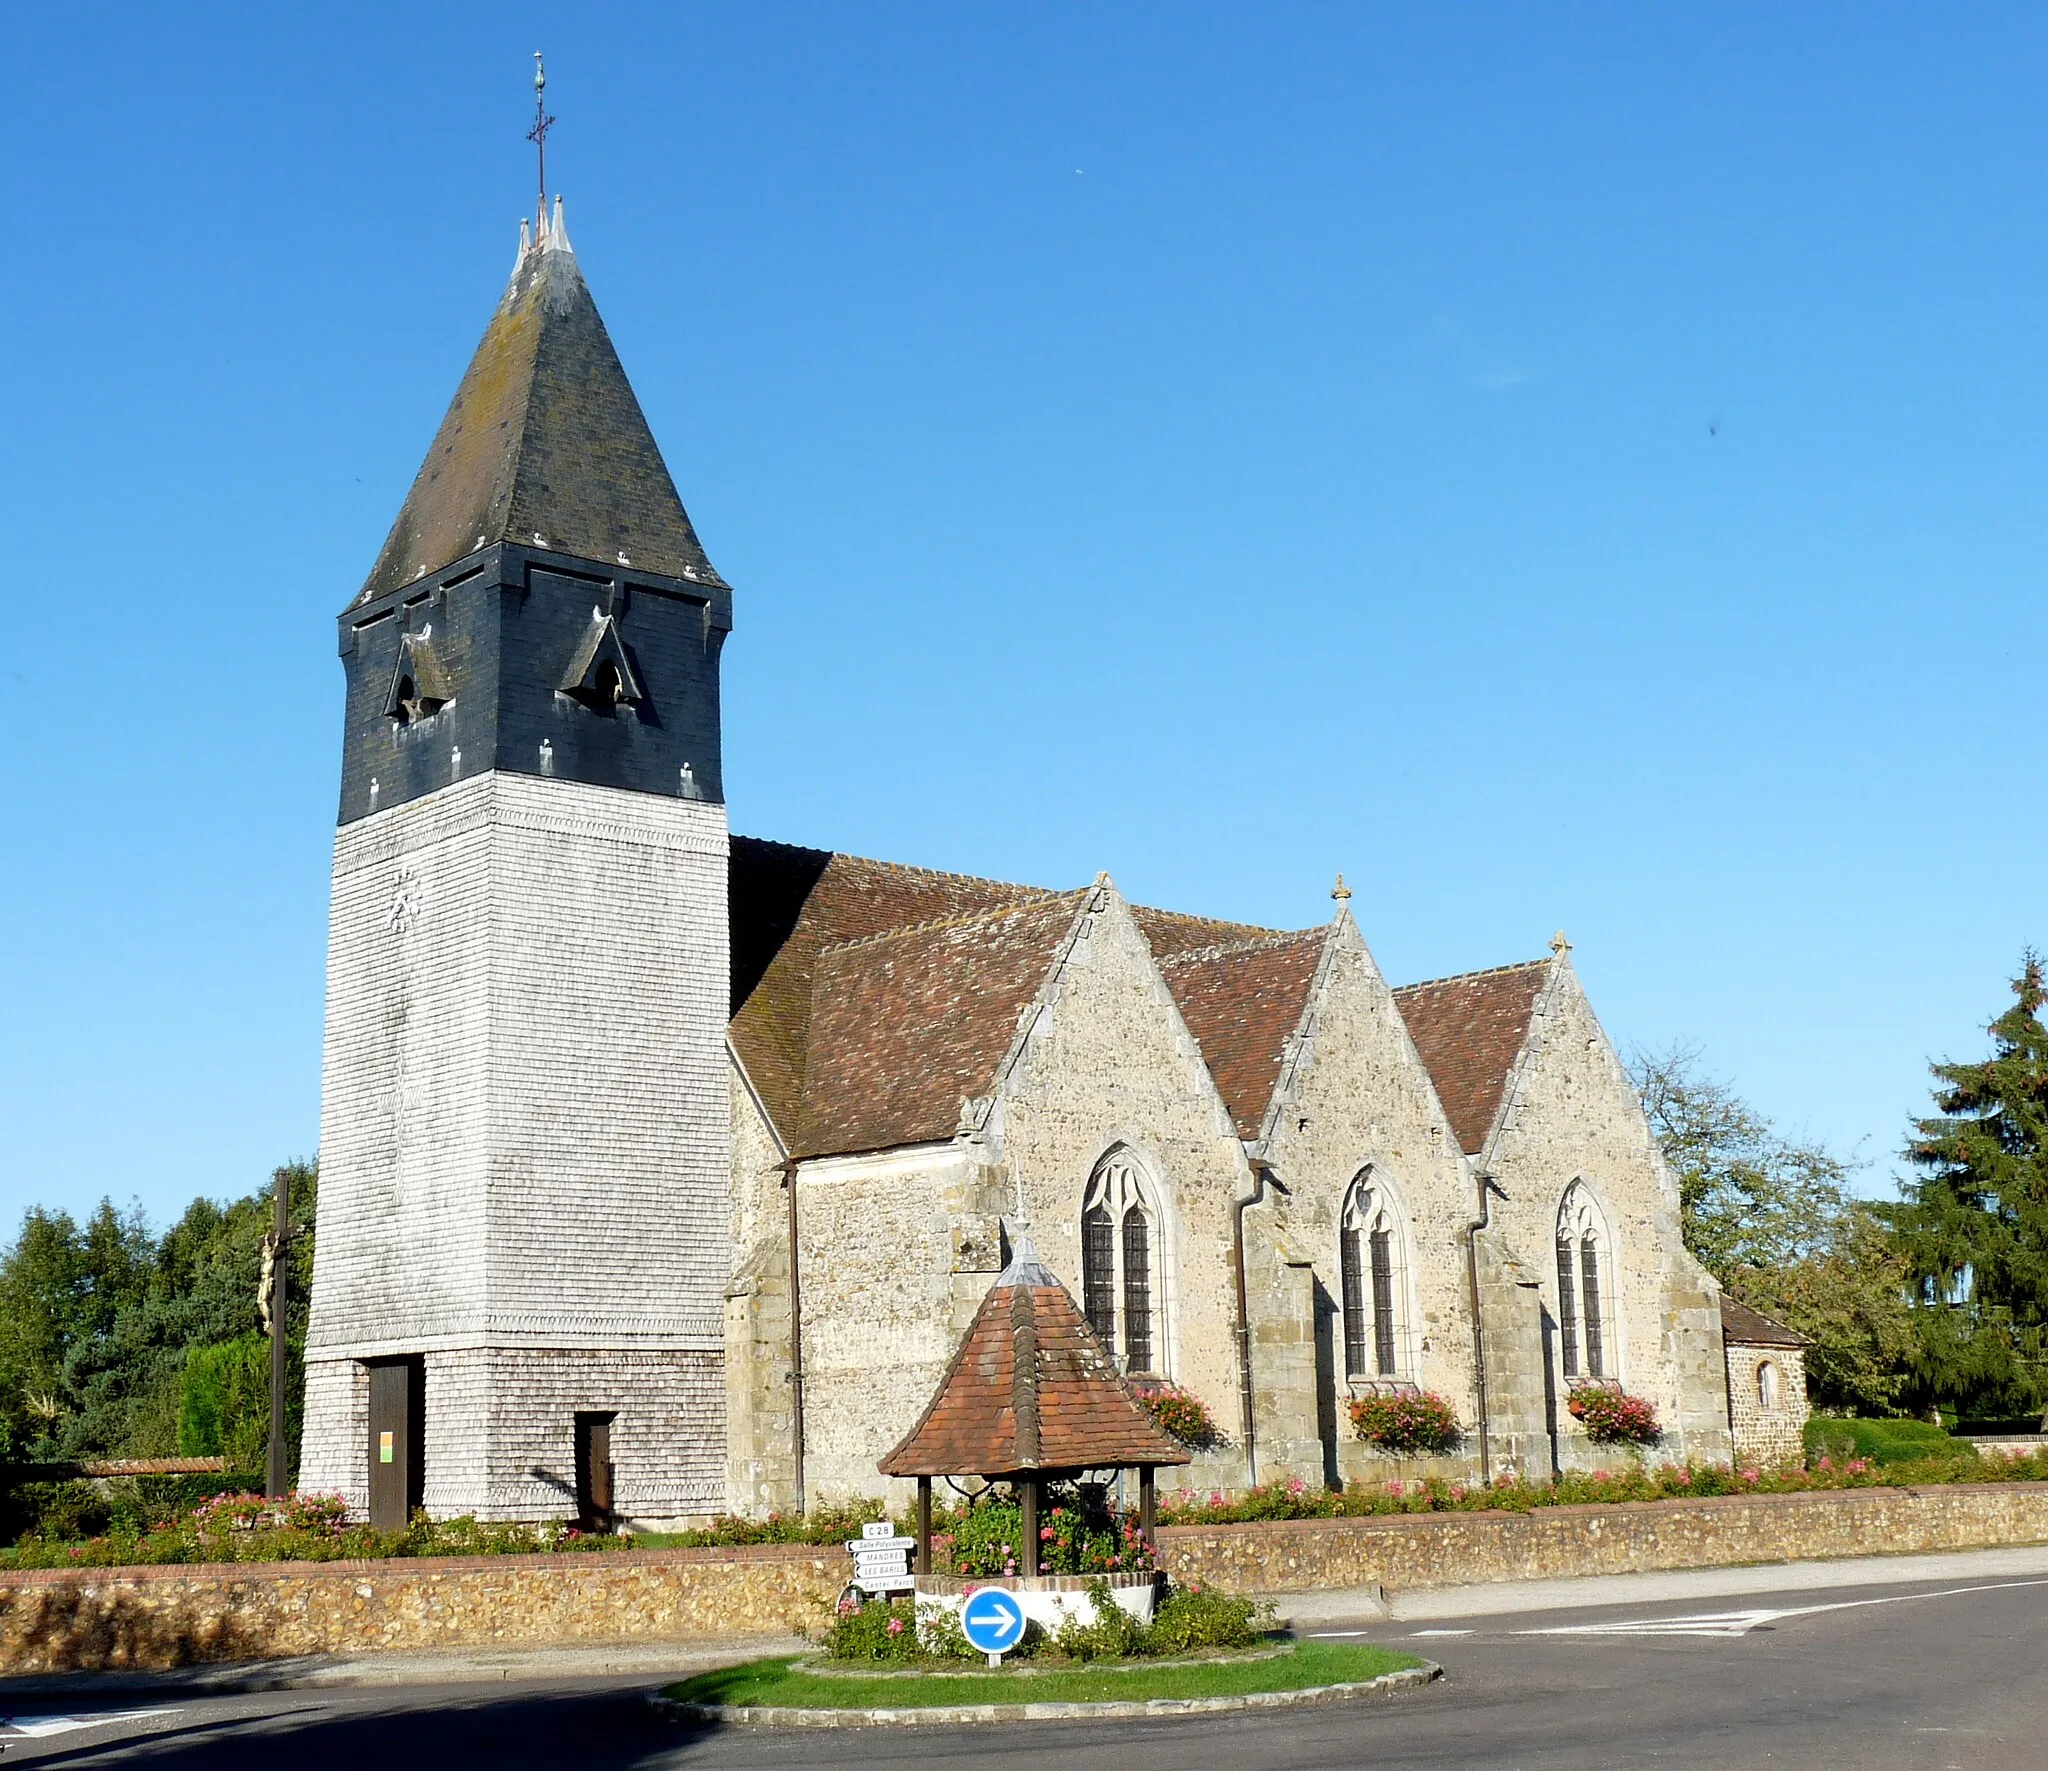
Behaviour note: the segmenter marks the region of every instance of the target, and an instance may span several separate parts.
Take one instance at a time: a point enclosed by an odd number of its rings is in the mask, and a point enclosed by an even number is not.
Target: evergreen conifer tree
[[[1993,1054],[1978,1063],[1933,1063],[1936,1115],[1918,1120],[1905,1154],[1917,1171],[1891,1215],[1919,1295],[1914,1315],[1919,1334],[1911,1389],[1922,1405],[1940,1403],[1980,1417],[2038,1412],[2048,1398],[2048,1138],[2048,1030],[2040,1016],[2048,993],[2039,956],[2030,949],[2012,986],[2016,1001],[1990,1026]]]

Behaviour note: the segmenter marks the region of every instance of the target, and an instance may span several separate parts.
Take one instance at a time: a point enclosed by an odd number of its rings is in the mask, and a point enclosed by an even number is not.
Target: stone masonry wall
[[[1538,1508],[1526,1513],[1463,1513],[1208,1527],[1170,1527],[1160,1531],[1161,1562],[1177,1579],[1197,1578],[1226,1590],[1278,1593],[1373,1585],[1399,1591],[1483,1582],[1945,1551],[2048,1542],[2048,1483],[2012,1483],[1905,1490],[1884,1488],[1599,1506]]]
[[[1492,1216],[1497,1233],[1536,1274],[1551,1324],[1557,1321],[1555,1238],[1559,1204],[1574,1179],[1585,1185],[1600,1203],[1614,1238],[1618,1321],[1609,1325],[1609,1374],[1656,1405],[1671,1457],[1724,1463],[1730,1455],[1717,1287],[1683,1248],[1676,1192],[1633,1089],[1566,957],[1560,957],[1544,992],[1530,1043],[1511,1081],[1505,1116],[1482,1158],[1498,1185]],[[1566,1468],[1593,1468],[1602,1456],[1564,1409],[1566,1382],[1556,1368],[1553,1333],[1552,1381],[1557,1393],[1555,1429],[1560,1464]]]
[[[1287,1193],[1276,1204],[1277,1232],[1313,1269],[1334,1344],[1326,1356],[1335,1393],[1322,1399],[1323,1427],[1336,1422],[1335,1460],[1348,1480],[1374,1455],[1356,1440],[1345,1409],[1353,1396],[1376,1386],[1376,1375],[1353,1382],[1345,1371],[1339,1226],[1351,1184],[1365,1173],[1394,1200],[1403,1228],[1396,1266],[1405,1305],[1398,1313],[1396,1377],[1447,1397],[1470,1432],[1477,1415],[1472,1324],[1463,1234],[1478,1205],[1476,1184],[1391,995],[1349,915],[1335,927],[1300,1060],[1283,1082],[1282,1099],[1264,1154]],[[1315,1481],[1322,1471],[1296,1465],[1283,1473]],[[1312,1441],[1319,1430],[1313,1417],[1296,1430]],[[1261,1477],[1284,1472],[1261,1455]]]
[[[1236,1436],[1241,1412],[1232,1245],[1234,1201],[1251,1193],[1251,1169],[1209,1071],[1123,898],[1105,881],[1077,925],[1077,937],[1024,1026],[1024,1038],[984,1124],[985,1157],[1003,1176],[1004,1210],[1021,1197],[1040,1257],[1078,1299],[1081,1293],[1080,1220],[1085,1191],[1100,1161],[1120,1145],[1130,1151],[1155,1192],[1161,1215],[1155,1289],[1162,1330],[1154,1335],[1154,1367],[1201,1398],[1224,1431]]]
[[[1810,1413],[1802,1349],[1795,1347],[1756,1347],[1730,1343],[1726,1347],[1728,1402],[1736,1458],[1765,1467],[1804,1455],[1803,1429]],[[1767,1409],[1763,1403],[1764,1366],[1774,1366],[1777,1375],[1776,1406]]]
[[[593,1643],[703,1642],[785,1635],[820,1624],[849,1571],[837,1546],[768,1545],[717,1549],[310,1564],[167,1567],[0,1574],[0,1675],[171,1666],[203,1661]],[[2048,1484],[2015,1483],[1906,1490],[1884,1489],[1485,1513],[1162,1529],[1161,1562],[1179,1579],[1197,1578],[1226,1590],[1276,1594],[1375,1585],[1394,1591],[1509,1579],[1552,1578],[2048,1542]]]

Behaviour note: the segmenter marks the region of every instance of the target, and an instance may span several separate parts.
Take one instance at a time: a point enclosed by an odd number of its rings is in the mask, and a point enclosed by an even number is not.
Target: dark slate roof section
[[[1079,892],[902,930],[819,952],[815,967],[801,1127],[791,1154],[807,1156],[877,1150],[950,1138],[960,1126],[963,1100],[986,1096],[1023,1016],[1049,973],[1089,893]]]
[[[1511,1070],[1527,1039],[1532,1016],[1552,961],[1535,961],[1405,986],[1393,991],[1394,998],[1462,1149],[1470,1155],[1481,1152],[1497,1118]]]
[[[1809,1339],[1723,1293],[1720,1305],[1720,1316],[1724,1343],[1757,1347],[1802,1348],[1810,1344]]]
[[[1258,1138],[1279,1077],[1287,1046],[1300,1024],[1329,933],[1325,927],[1190,951],[1162,958],[1162,971],[1184,1019],[1195,1037],[1242,1140]]]
[[[1006,1284],[1001,1278],[988,1293],[931,1402],[909,1434],[879,1462],[878,1470],[890,1476],[1006,1476],[1026,1472],[1186,1464],[1190,1453],[1165,1434],[1139,1402],[1065,1288],[1058,1283]],[[1028,1274],[1035,1279],[1044,1272],[1034,1264]]]
[[[502,540],[615,565],[621,555],[637,570],[723,588],[696,534],[575,260],[562,235],[548,235],[523,254],[357,602],[362,603]]]
[[[732,1017],[728,1035],[786,1149],[801,1142],[815,968],[823,949],[916,925],[1053,897],[1037,888],[920,869],[739,836],[731,840],[729,899],[732,954]]]

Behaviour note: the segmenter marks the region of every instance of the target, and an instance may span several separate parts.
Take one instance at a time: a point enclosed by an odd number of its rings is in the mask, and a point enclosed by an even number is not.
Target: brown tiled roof
[[[1131,914],[1157,958],[1163,960],[1175,954],[1268,936],[1281,932],[1259,926],[1200,917],[1153,908],[1133,906]]]
[[[1162,959],[1162,972],[1189,1028],[1197,1041],[1241,1138],[1258,1137],[1275,1088],[1288,1041],[1299,1026],[1328,933],[1324,927],[1194,950]]]
[[[728,1034],[784,1143],[801,1140],[815,969],[822,949],[910,926],[1053,897],[1042,889],[885,863],[743,837],[732,838],[729,877],[733,1014]]]
[[[621,554],[643,571],[719,586],[571,252],[534,249],[521,259],[357,601],[361,602],[447,565],[488,543],[509,540],[610,564]]]
[[[1719,1307],[1724,1342],[1749,1346],[1800,1348],[1810,1344],[1807,1338],[1723,1293]]]
[[[1033,900],[972,916],[927,924],[820,951],[815,964],[802,1118],[793,1154],[809,1155],[883,1149],[951,1137],[959,1125],[963,1099],[984,1095],[1088,894],[1082,892]]]
[[[1551,961],[1535,961],[1400,987],[1392,993],[1462,1149],[1474,1155],[1482,1149],[1499,1112],[1509,1073],[1527,1038],[1531,1018]]]
[[[1038,1262],[1027,1238],[1020,1238],[1011,1263],[985,1298],[933,1399],[912,1430],[877,1466],[891,1476],[1005,1476],[1023,1472],[1182,1464],[1191,1461],[1189,1452],[1166,1434],[1132,1394],[1108,1352],[1060,1281]]]

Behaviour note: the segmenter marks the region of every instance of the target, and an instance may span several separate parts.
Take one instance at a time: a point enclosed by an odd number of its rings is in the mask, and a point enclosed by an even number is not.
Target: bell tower
[[[338,620],[347,704],[330,922],[318,1225],[300,1486],[342,1493],[380,1524],[400,1522],[413,1507],[506,1520],[604,1514],[653,1523],[719,1511],[724,1481],[723,1337],[729,1134],[723,1040],[728,1004],[727,837],[720,752],[719,663],[732,594],[704,553],[583,279],[557,201],[522,238],[514,273],[365,585]]]

